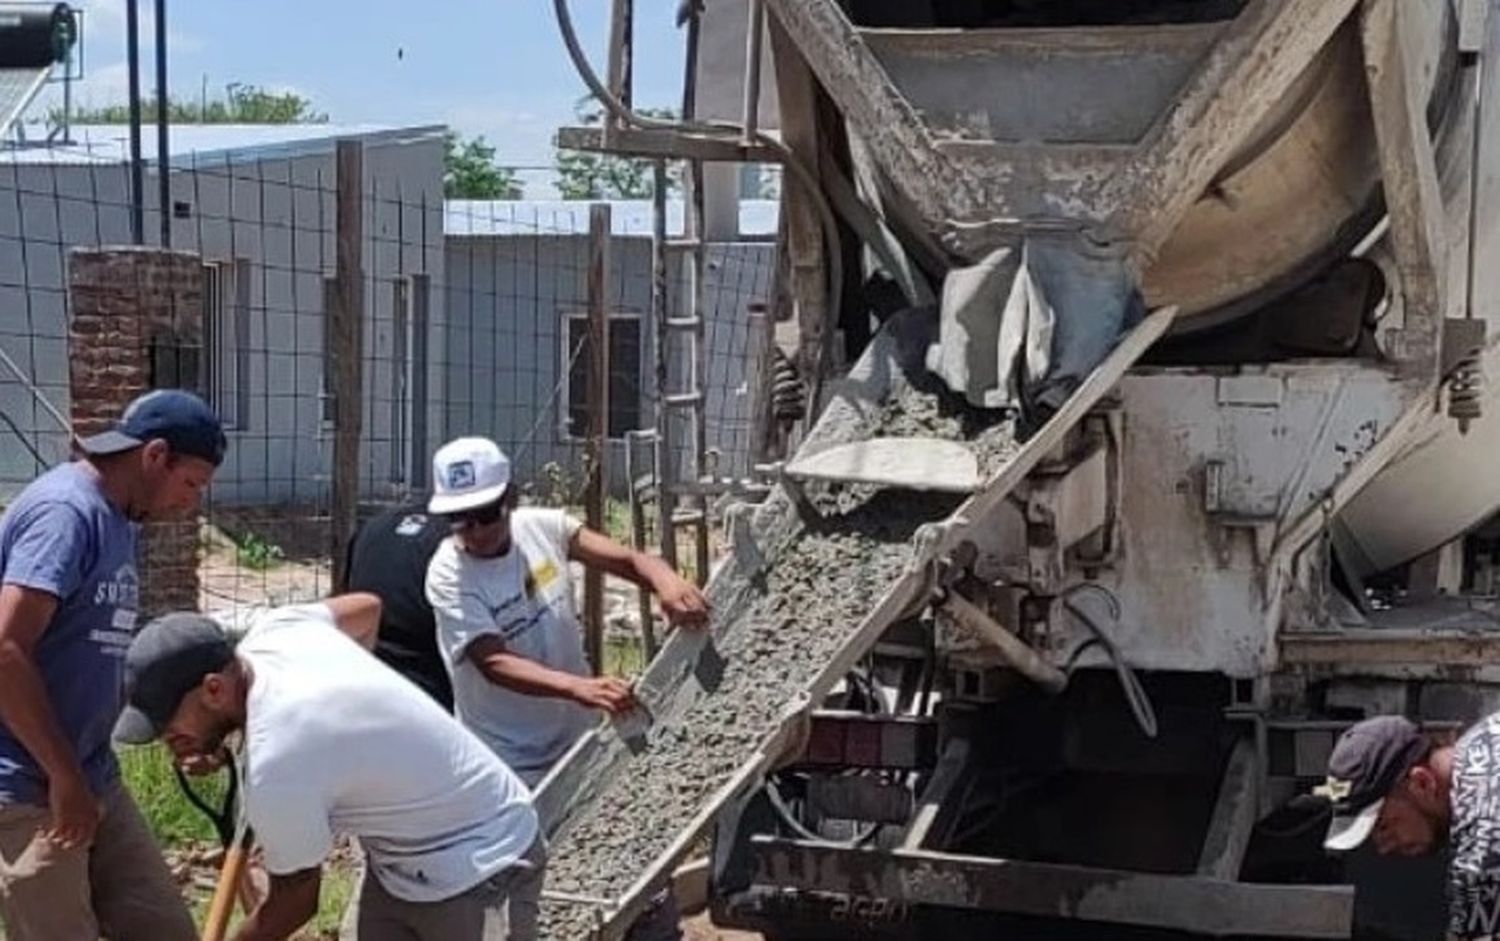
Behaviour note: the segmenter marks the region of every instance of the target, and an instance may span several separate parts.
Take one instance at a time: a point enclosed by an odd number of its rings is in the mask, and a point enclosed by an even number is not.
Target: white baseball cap
[[[428,504],[428,511],[435,515],[449,515],[483,507],[498,501],[505,493],[511,481],[510,460],[492,440],[479,437],[465,437],[449,442],[438,449],[433,458],[434,492]]]

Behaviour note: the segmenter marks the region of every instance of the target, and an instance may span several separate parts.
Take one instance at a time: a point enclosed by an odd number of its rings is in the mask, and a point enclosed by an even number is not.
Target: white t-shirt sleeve
[[[256,786],[247,802],[247,817],[255,832],[256,840],[262,848],[265,868],[272,875],[284,876],[320,866],[331,852],[333,841],[327,810],[315,797],[312,788],[261,784]]]
[[[558,552],[562,558],[567,559],[569,555],[569,550],[572,540],[583,527],[583,522],[561,510],[548,512],[549,522]]]
[[[449,546],[443,546],[434,556],[429,565],[425,583],[425,594],[435,616],[438,645],[449,664],[456,667],[463,660],[470,644],[479,637],[499,633],[492,614],[476,587],[464,585],[463,567],[457,553]]]

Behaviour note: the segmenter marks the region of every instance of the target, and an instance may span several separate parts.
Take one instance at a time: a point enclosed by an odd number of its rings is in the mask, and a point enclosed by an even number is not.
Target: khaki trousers
[[[114,941],[193,941],[198,937],[185,903],[140,812],[123,786],[116,782],[103,798],[103,815],[92,846],[63,851],[40,834],[51,822],[49,809],[30,805],[0,805],[0,916],[7,941],[92,941],[102,936]]]

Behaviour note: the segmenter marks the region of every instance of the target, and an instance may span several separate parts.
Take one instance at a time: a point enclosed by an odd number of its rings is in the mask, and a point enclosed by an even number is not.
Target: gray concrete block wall
[[[334,270],[334,174],[332,141],[322,150],[302,148],[297,156],[248,159],[236,155],[181,159],[172,180],[172,198],[187,210],[172,223],[174,246],[199,251],[207,262],[241,263],[248,268],[249,354],[247,420],[231,431],[230,453],[212,494],[218,504],[326,504],[332,439],[322,419],[323,279]],[[441,428],[440,376],[428,362],[428,403],[410,402],[412,363],[397,367],[393,281],[414,274],[428,274],[435,293],[443,282],[442,143],[438,137],[375,140],[365,146],[366,222],[365,436],[361,464],[364,495],[379,500],[408,485],[413,466],[422,467],[432,443],[412,441],[415,408],[424,408],[430,434]],[[0,166],[0,346],[61,411],[69,410],[65,340],[69,318],[63,267],[71,247],[130,243],[127,168],[82,164]],[[0,374],[0,502],[66,453],[66,435],[7,370]],[[145,230],[151,240],[159,230],[154,179],[148,173]],[[442,339],[441,298],[432,297],[427,346],[436,351]],[[403,348],[416,349],[409,320]],[[2,421],[9,418],[25,441]]]
[[[518,477],[533,481],[547,463],[555,463],[576,474],[583,468],[583,443],[569,439],[562,429],[566,403],[562,380],[566,313],[586,310],[587,236],[539,233],[535,235],[449,237],[445,296],[447,336],[443,363],[446,435],[482,434],[495,438],[514,458]],[[751,346],[745,310],[752,301],[766,301],[771,290],[775,247],[769,243],[728,243],[711,245],[704,297],[707,318],[709,447],[720,450],[724,473],[748,472],[750,406],[753,394],[747,371]],[[615,311],[640,314],[640,426],[655,424],[654,326],[651,322],[651,248],[649,239],[618,235],[612,240],[610,293]],[[616,497],[625,495],[624,443],[616,440],[610,447],[610,490]],[[682,309],[682,258],[675,255],[669,268],[670,301],[674,311]],[[682,469],[689,467],[686,422],[675,423]]]

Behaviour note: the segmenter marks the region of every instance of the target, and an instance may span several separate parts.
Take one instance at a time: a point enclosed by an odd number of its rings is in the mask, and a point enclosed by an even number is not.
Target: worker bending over
[[[235,935],[236,941],[276,941],[290,937],[317,912],[322,866],[339,832],[358,837],[369,867],[359,902],[358,937],[368,941],[534,941],[545,853],[528,790],[503,762],[420,689],[369,654],[380,619],[380,601],[370,594],[349,594],[322,603],[275,608],[259,617],[236,646],[216,622],[195,613],[170,614],[147,625],[131,645],[126,662],[129,703],[116,733],[123,742],[144,743],[161,737],[180,763],[220,754],[228,735],[243,733],[244,807],[270,875],[270,892]]]
[[[374,652],[376,656],[427,693],[450,713],[453,709],[451,681],[436,645],[436,629],[433,614],[424,594],[425,575],[432,557],[448,534],[446,520],[428,514],[423,504],[415,502],[383,511],[360,525],[349,547],[344,583],[338,591],[370,592],[382,600],[382,614]]]
[[[1500,934],[1500,716],[1498,712],[1478,722],[1453,744],[1437,742],[1404,717],[1384,716],[1365,720],[1343,733],[1330,756],[1327,780],[1316,792],[1330,801],[1334,814],[1324,846],[1332,852],[1349,852],[1368,842],[1381,855],[1424,856],[1448,850],[1449,921],[1446,937],[1463,941],[1486,941]]]

